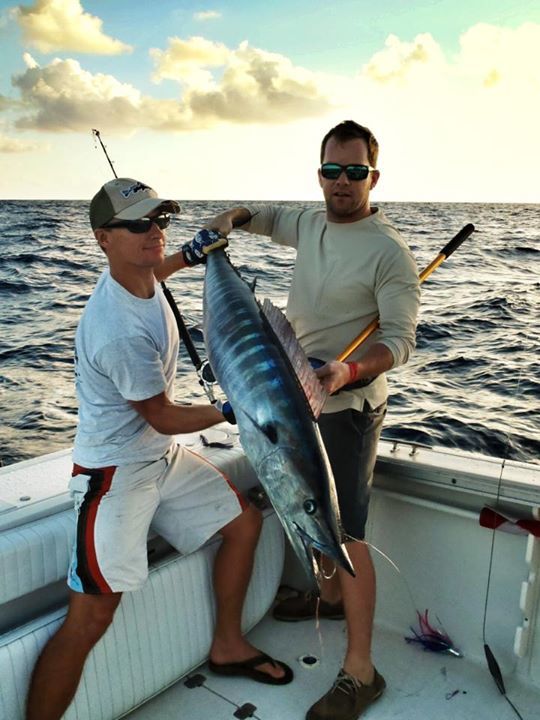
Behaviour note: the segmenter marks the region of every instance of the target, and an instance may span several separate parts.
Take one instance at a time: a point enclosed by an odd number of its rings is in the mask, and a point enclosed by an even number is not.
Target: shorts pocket
[[[79,474],[71,477],[68,486],[69,491],[71,496],[73,496],[77,493],[86,493],[88,489],[88,484],[92,477],[91,475],[85,474]]]

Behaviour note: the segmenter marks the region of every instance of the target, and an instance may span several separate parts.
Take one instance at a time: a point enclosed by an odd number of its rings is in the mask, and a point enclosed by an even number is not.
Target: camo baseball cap
[[[129,178],[117,178],[104,184],[97,194],[92,198],[90,206],[90,222],[93,230],[97,229],[117,220],[136,220],[146,216],[157,208],[161,208],[164,212],[177,213],[181,210],[177,201],[160,199],[154,190],[142,182]]]

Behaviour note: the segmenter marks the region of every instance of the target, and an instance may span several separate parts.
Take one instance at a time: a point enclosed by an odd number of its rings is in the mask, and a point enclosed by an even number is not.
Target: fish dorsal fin
[[[327,393],[322,387],[289,322],[285,316],[269,299],[265,299],[262,304],[261,309],[273,330],[292,366],[294,372],[304,393],[314,419],[317,420],[327,397]]]

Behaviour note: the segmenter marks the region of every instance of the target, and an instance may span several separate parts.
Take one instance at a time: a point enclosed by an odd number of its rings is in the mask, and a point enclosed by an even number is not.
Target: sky
[[[347,118],[371,127],[380,144],[379,168],[382,173],[372,200],[428,202],[540,202],[540,0],[311,0],[187,0],[37,0],[18,5],[0,0],[0,199],[89,199],[113,174],[91,132],[98,128],[118,175],[136,178],[154,187],[160,195],[182,200],[321,200],[317,176],[321,139],[330,127]]]

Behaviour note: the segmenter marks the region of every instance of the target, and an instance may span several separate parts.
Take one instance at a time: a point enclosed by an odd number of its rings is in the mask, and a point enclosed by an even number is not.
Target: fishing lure
[[[433,627],[428,620],[428,612],[427,608],[423,614],[417,611],[419,630],[417,631],[411,626],[411,631],[415,637],[405,637],[406,643],[417,643],[423,646],[424,650],[428,650],[434,652],[450,654],[456,657],[463,657],[462,653],[456,648],[447,633],[442,629],[440,630]]]

